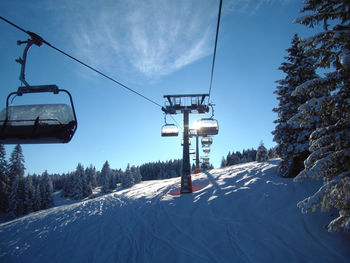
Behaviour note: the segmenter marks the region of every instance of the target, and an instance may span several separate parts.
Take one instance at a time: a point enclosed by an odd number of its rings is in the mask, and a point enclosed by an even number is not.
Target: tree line
[[[5,149],[3,145],[0,145],[0,212],[7,213],[9,218],[13,218],[35,211],[48,208],[54,205],[52,197],[53,190],[53,186],[51,178],[46,171],[40,176],[35,175],[31,176],[24,176],[24,158],[21,146],[20,145],[16,145],[10,157],[9,162],[7,162],[6,157]]]
[[[25,169],[23,152],[20,145],[16,145],[8,161],[7,160],[4,146],[0,144],[0,211],[6,214],[10,219],[54,206],[53,196],[51,195],[56,191],[61,191],[63,197],[78,200],[86,198],[93,198],[93,188],[100,187],[102,193],[108,193],[114,190],[118,187],[127,188],[142,181],[151,180],[163,179],[181,176],[182,170],[182,160],[172,160],[164,162],[152,162],[137,166],[128,164],[125,170],[119,169],[111,169],[107,160],[99,172],[92,164],[85,168],[79,163],[73,172],[58,174],[50,174],[46,171],[40,175],[34,174],[25,176]]]
[[[276,150],[281,159],[279,166],[279,171],[282,177],[295,177],[295,181],[301,181],[306,178],[320,179],[323,183],[320,189],[304,200],[298,203],[298,207],[304,212],[314,211],[315,209],[328,210],[332,207],[339,211],[338,216],[328,223],[328,231],[350,231],[350,71],[350,8],[348,0],[331,1],[327,0],[322,1],[306,0],[301,12],[308,12],[305,16],[296,19],[295,22],[312,28],[321,24],[320,32],[306,39],[302,38],[295,34],[291,42],[291,46],[286,50],[288,54],[279,68],[286,76],[282,79],[277,81],[278,86],[275,93],[279,102],[278,106],[272,110],[278,114],[275,129],[272,133],[277,144]],[[317,72],[326,72],[321,75]]]
[[[221,168],[238,164],[242,164],[244,163],[256,161],[260,162],[264,162],[270,159],[278,157],[276,153],[275,148],[272,148],[268,150],[267,149],[264,145],[265,144],[261,141],[257,150],[253,148],[245,150],[245,148],[242,152],[238,151],[234,152],[229,152],[226,157],[222,157],[221,166]]]

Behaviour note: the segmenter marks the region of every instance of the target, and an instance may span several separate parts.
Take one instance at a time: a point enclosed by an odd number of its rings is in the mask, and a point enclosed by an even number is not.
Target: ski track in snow
[[[205,263],[250,262],[350,262],[349,236],[338,233],[328,233],[324,227],[330,218],[330,213],[301,214],[295,204],[317,190],[317,182],[294,183],[291,179],[277,177],[277,159],[264,163],[249,163],[205,172],[193,176],[193,180],[207,182],[208,186],[192,194],[173,196],[168,192],[179,186],[179,178],[156,181],[146,181],[127,189],[119,189],[109,194],[90,200],[58,206],[47,210],[34,213],[12,221],[0,224],[0,262],[147,262],[201,262]]]

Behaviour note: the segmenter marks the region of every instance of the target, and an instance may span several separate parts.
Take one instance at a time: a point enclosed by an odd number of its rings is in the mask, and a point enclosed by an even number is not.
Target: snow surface
[[[178,196],[173,196],[168,193],[179,186],[179,178],[143,182],[125,190],[118,190],[112,193],[81,202],[65,204],[47,210],[34,213],[12,221],[0,224],[0,262],[171,262],[333,262],[350,262],[350,245],[349,236],[339,233],[328,233],[324,226],[335,216],[327,213],[302,214],[295,204],[313,194],[319,187],[316,181],[306,181],[302,183],[294,183],[292,179],[277,177],[277,160],[263,163],[253,162],[210,171],[193,176],[193,180],[208,183],[208,186],[195,193]]]

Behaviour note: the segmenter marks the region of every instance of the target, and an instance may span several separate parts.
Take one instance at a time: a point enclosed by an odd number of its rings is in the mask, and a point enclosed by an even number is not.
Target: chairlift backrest
[[[204,156],[200,158],[204,161],[209,161],[210,158],[208,156]]]
[[[162,126],[161,132],[161,136],[164,137],[174,137],[178,136],[179,132],[179,130],[177,126],[173,124],[166,124]]]
[[[55,143],[66,143],[71,140],[77,128],[77,120],[71,95],[68,91],[59,89],[56,85],[43,85],[41,86],[20,87],[17,92],[10,93],[7,99],[6,106],[7,107],[0,112],[0,144],[32,144]],[[9,106],[9,98],[13,95],[21,96],[26,93],[51,92],[56,94],[62,91],[69,95],[71,106],[64,104],[45,104],[23,105]]]
[[[197,130],[197,134],[200,136],[217,135],[219,127],[218,126],[218,121],[212,118],[202,118],[199,122],[199,127]]]
[[[202,148],[204,153],[209,153],[210,152],[210,148],[208,147],[204,147]]]
[[[202,145],[211,145],[213,141],[211,137],[202,137],[201,141],[202,143]]]

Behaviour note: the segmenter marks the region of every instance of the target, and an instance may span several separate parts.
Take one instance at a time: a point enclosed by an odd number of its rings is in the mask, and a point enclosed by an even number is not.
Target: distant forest
[[[76,170],[69,173],[57,174],[50,174],[46,171],[40,175],[36,174],[29,174],[25,176],[24,156],[20,145],[16,145],[8,161],[7,160],[4,146],[0,144],[0,211],[10,219],[54,206],[54,204],[52,196],[53,192],[62,190],[62,196],[68,198],[78,200],[86,198],[93,198],[93,189],[97,187],[101,187],[101,192],[106,193],[110,192],[118,187],[127,188],[142,181],[171,178],[180,176],[182,171],[182,160],[172,160],[164,162],[152,162],[144,164],[140,166],[129,165],[124,169],[111,169],[107,160],[99,172],[93,165],[84,168],[82,164],[77,165]]]
[[[254,148],[241,151],[243,152],[238,151],[234,152],[229,152],[226,157],[222,157],[221,166],[221,168],[234,165],[239,164],[255,161],[259,162],[269,160],[267,159],[277,158],[278,156],[275,148],[270,148],[272,149],[267,150],[262,141],[256,151]]]
[[[52,195],[55,191],[61,191],[63,197],[77,200],[81,200],[85,198],[93,198],[93,189],[97,187],[101,187],[101,192],[108,193],[119,187],[124,188],[128,188],[142,181],[172,178],[181,176],[182,170],[182,159],[166,161],[151,162],[137,166],[128,164],[125,170],[119,169],[112,169],[107,160],[104,164],[100,172],[92,165],[85,167],[79,163],[74,171],[68,173],[56,174],[58,173],[50,174],[46,171],[41,174],[28,174],[25,176],[25,163],[22,149],[20,145],[16,145],[7,162],[4,145],[0,145],[0,210],[9,219],[24,215],[32,212],[49,208],[54,206]],[[229,153],[222,161],[222,167],[256,160],[259,151],[252,149],[241,152]],[[262,156],[267,156],[267,149],[262,145]],[[211,164],[205,166],[200,168],[204,169],[211,169],[215,167]],[[193,164],[192,171],[196,168]]]

